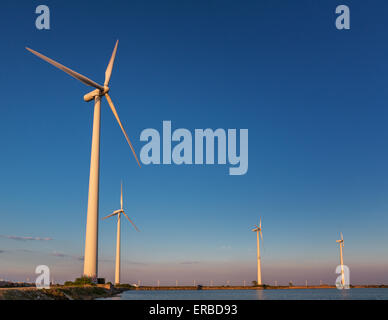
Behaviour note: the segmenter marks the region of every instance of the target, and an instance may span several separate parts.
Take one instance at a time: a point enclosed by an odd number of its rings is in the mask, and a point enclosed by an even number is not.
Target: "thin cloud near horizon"
[[[77,256],[64,253],[55,251],[49,254],[49,255],[57,257],[65,258],[67,257],[82,261],[83,259],[83,257],[81,256]]]
[[[179,264],[199,264],[199,261],[184,261]]]
[[[53,238],[47,237],[37,237],[23,236],[5,235],[0,235],[1,238],[3,238],[20,241],[49,241],[53,240]]]

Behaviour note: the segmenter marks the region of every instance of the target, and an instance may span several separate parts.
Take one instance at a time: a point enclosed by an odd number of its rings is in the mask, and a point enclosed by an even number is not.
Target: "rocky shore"
[[[128,289],[124,288],[119,288],[108,285],[98,285],[94,286],[54,286],[49,289],[37,289],[34,287],[1,288],[0,289],[0,300],[92,300],[98,298],[111,297]]]

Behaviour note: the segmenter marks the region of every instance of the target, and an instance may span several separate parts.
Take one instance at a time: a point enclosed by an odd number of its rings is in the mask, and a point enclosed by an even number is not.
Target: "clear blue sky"
[[[173,128],[249,129],[249,170],[245,176],[228,176],[226,166],[137,166],[105,100],[102,105],[100,199],[100,216],[119,208],[120,179],[124,181],[124,207],[141,230],[138,234],[125,220],[122,228],[123,281],[182,281],[248,281],[255,280],[256,256],[256,239],[250,228],[262,215],[264,240],[262,254],[264,282],[334,282],[339,256],[336,240],[341,230],[345,238],[344,258],[351,271],[351,282],[388,283],[388,214],[387,129],[388,111],[388,4],[384,1],[346,1],[351,11],[351,31],[338,31],[335,27],[335,9],[342,1],[114,1],[110,3],[93,1],[44,1],[51,8],[51,31],[40,31],[35,28],[35,8],[41,1],[2,3],[1,36],[2,41],[0,86],[2,93],[0,125],[0,277],[12,279],[32,278],[37,264],[48,264],[56,281],[72,278],[81,275],[85,232],[93,104],[81,99],[91,89],[25,51],[28,46],[101,83],[115,40],[120,41],[111,83],[111,96],[138,154],[143,144],[139,137],[144,128],[162,129],[162,120],[171,120]],[[114,270],[115,220],[100,221],[100,275],[112,280]],[[53,240],[16,240],[9,237],[49,237]]]

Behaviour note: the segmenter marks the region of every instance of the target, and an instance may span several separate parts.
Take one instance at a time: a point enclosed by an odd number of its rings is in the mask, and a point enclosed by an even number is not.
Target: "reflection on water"
[[[263,290],[256,290],[256,299],[259,300],[264,300],[264,297]]]
[[[341,298],[339,299],[345,300],[349,300],[349,294],[348,292],[350,289],[346,290],[337,290],[340,291],[340,296]]]
[[[118,300],[388,300],[388,288],[358,288],[356,289],[343,290],[333,289],[290,289],[268,290],[157,290],[153,291],[131,290],[125,292],[118,296],[107,299]]]

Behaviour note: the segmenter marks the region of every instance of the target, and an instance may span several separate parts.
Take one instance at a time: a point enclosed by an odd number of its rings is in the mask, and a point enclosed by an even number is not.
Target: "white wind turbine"
[[[140,164],[133,147],[123,126],[120,120],[115,107],[108,93],[109,89],[108,85],[110,80],[118,44],[118,39],[105,72],[105,80],[103,86],[47,57],[31,49],[26,47],[27,50],[49,63],[67,73],[83,83],[96,89],[90,92],[84,96],[84,101],[89,101],[94,100],[94,113],[90,169],[89,188],[86,231],[85,246],[84,269],[84,275],[94,278],[98,277],[98,218],[99,196],[99,157],[100,149],[100,122],[101,98],[105,96],[112,111],[131,149],[140,168]]]
[[[121,222],[120,224],[121,217],[121,213],[123,213],[126,218],[127,218],[137,231],[139,231],[139,230],[136,226],[123,210],[123,199],[122,182],[121,184],[121,194],[120,201],[121,209],[115,211],[111,214],[103,218],[103,220],[113,216],[117,215],[118,220],[117,221],[117,232],[116,251],[116,255],[115,276],[115,284],[120,284],[120,259],[121,255],[120,244],[120,240]]]
[[[343,259],[343,253],[344,241],[343,236],[341,231],[341,238],[340,240],[336,240],[337,243],[339,243],[340,249],[340,256],[341,274],[341,283],[344,287],[345,285],[345,280]]]
[[[261,265],[260,246],[260,236],[263,241],[262,230],[261,221],[261,217],[260,220],[259,226],[255,225],[255,228],[251,231],[256,232],[257,236],[257,283],[258,285],[262,285],[261,272]]]

